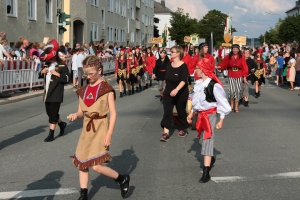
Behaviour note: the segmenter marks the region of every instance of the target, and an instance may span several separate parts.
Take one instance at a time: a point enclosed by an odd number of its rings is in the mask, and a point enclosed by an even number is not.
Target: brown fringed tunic
[[[109,93],[113,92],[116,99],[114,88],[107,83],[103,81],[98,91],[96,101],[89,107],[87,107],[83,100],[87,86],[87,85],[77,90],[77,94],[79,98],[79,104],[84,114],[83,127],[78,143],[75,155],[70,157],[75,159],[73,159],[73,164],[78,168],[82,170],[87,169],[92,166],[99,165],[105,162],[109,162],[111,159],[109,152],[109,149],[104,147],[103,142],[108,130],[109,124],[109,120],[107,116],[109,110],[108,101],[108,97]]]

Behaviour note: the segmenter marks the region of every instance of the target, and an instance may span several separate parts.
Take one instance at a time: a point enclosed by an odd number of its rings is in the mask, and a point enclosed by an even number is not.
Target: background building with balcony
[[[299,0],[295,2],[295,7],[294,7],[291,9],[287,11],[286,12],[287,16],[298,16],[300,13],[300,0]]]
[[[155,1],[154,8],[154,17],[160,20],[159,21],[159,22],[155,24],[158,28],[159,32],[159,34],[161,37],[163,32],[165,28],[165,27],[170,28],[171,27],[170,22],[171,16],[171,12],[173,12],[173,11],[166,7],[165,0],[161,0],[161,3]],[[169,48],[175,45],[176,44],[175,41],[171,41],[169,34],[169,32],[167,29],[167,48]],[[161,44],[160,45],[161,47]]]

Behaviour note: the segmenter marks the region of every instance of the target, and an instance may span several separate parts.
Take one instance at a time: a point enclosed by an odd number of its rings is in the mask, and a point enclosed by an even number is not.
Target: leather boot
[[[258,93],[255,92],[255,98],[258,98]]]
[[[126,96],[126,89],[124,89],[123,96]]]
[[[149,87],[152,87],[152,80],[150,78],[150,82]]]
[[[141,93],[142,89],[142,86],[140,84],[139,86],[139,90]]]
[[[243,99],[241,98],[239,101],[239,105],[241,105],[243,103]]]
[[[129,97],[132,93],[131,90],[128,90],[129,94]]]
[[[249,104],[249,101],[245,101],[244,104],[245,107],[249,107],[248,102]]]
[[[78,200],[88,200],[88,189],[85,189],[81,188],[80,195],[80,196]]]
[[[54,130],[52,130],[50,129],[48,137],[43,141],[46,142],[50,142],[54,140]]]
[[[209,166],[204,166],[203,170],[203,174],[200,180],[199,179],[199,183],[205,183],[209,181],[211,177],[210,176],[209,174],[210,168]]]
[[[136,93],[140,92],[139,91],[139,87],[136,87]]]
[[[259,90],[257,94],[258,96],[259,98],[260,96],[260,92]]]
[[[122,98],[123,97],[123,93],[121,91],[120,94],[119,98]]]
[[[59,136],[63,136],[64,135],[64,131],[67,125],[67,123],[62,121],[59,123],[58,124],[59,128],[60,126],[60,131]]]
[[[134,90],[133,88],[131,92],[132,94],[133,96],[134,94]]]

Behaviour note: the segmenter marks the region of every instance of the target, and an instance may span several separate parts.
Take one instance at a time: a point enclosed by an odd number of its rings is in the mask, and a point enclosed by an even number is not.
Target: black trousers
[[[50,124],[54,124],[58,123],[59,117],[59,112],[61,103],[59,102],[45,102],[45,104],[46,112],[49,118],[49,122]]]
[[[188,97],[188,93],[187,95],[183,94],[176,94],[180,96],[171,97],[168,93],[168,95],[164,95],[163,102],[164,109],[164,113],[163,118],[161,122],[161,126],[162,128],[166,128],[170,130],[172,125],[173,113],[173,109],[175,105],[177,111],[178,117],[180,124],[179,126],[181,130],[183,129],[187,129],[189,125],[187,121],[187,115],[186,108]]]

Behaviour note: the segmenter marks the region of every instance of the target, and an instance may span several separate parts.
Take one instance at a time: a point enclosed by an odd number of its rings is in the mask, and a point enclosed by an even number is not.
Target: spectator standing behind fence
[[[78,84],[78,63],[77,59],[78,57],[79,49],[73,49],[72,64],[73,80],[73,88],[77,88]]]
[[[43,99],[45,103],[46,112],[49,118],[50,128],[48,137],[43,142],[50,142],[54,140],[54,133],[57,123],[60,128],[59,136],[63,136],[65,128],[67,125],[67,123],[63,122],[60,118],[59,112],[61,103],[63,102],[64,90],[64,84],[67,84],[69,81],[69,71],[65,63],[61,60],[57,54],[59,46],[56,40],[52,39],[44,52],[40,57],[42,61],[46,62],[45,65],[50,67],[45,67],[40,73],[40,78],[44,78],[44,95]]]
[[[84,75],[83,68],[83,67],[82,63],[85,57],[84,52],[85,54],[84,49],[80,48],[79,51],[79,52],[77,56],[77,60],[78,74],[78,88],[81,88],[83,84],[82,83],[82,79]]]
[[[297,55],[295,67],[296,73],[296,82],[295,86],[297,86],[293,89],[298,90],[300,89],[300,46],[299,46],[296,51],[296,55]]]

